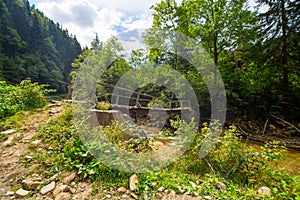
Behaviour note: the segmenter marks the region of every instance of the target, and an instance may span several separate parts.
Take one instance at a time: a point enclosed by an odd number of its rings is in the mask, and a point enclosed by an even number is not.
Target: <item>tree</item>
[[[243,40],[248,40],[248,42],[255,38],[252,38],[254,25],[255,19],[255,14],[249,10],[249,6],[247,4],[247,0],[228,1],[226,0],[187,0],[183,5],[186,15],[186,19],[188,22],[188,32],[191,36],[199,39],[202,43],[205,49],[213,55],[214,63],[214,82],[217,83],[217,69],[220,53],[225,50],[229,50],[233,51],[237,49]]]
[[[257,0],[257,3],[261,6],[267,6],[268,10],[265,12],[260,14],[260,23],[262,27],[260,31],[263,42],[269,42],[270,44],[274,42],[279,42],[280,46],[279,45],[280,53],[280,60],[279,60],[282,70],[282,78],[283,76],[282,83],[284,88],[288,88],[289,84],[289,68],[288,64],[290,40],[291,36],[296,32],[299,32],[300,28],[300,17],[299,13],[300,7],[300,2],[295,0]]]

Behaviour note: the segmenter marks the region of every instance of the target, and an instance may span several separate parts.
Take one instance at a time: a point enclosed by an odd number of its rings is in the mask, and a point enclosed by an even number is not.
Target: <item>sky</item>
[[[100,40],[104,41],[111,37],[125,31],[130,31],[138,29],[142,29],[151,28],[152,20],[150,7],[161,0],[29,0],[31,5],[32,3],[49,18],[58,23],[61,24],[64,29],[68,29],[69,33],[76,35],[77,40],[80,42],[81,46],[89,46],[93,38],[95,38],[96,32],[98,35]]]
[[[30,4],[33,4],[49,18],[62,25],[63,28],[68,30],[68,32],[76,36],[82,47],[86,46],[90,46],[91,41],[94,39],[97,32],[100,40],[105,41],[113,35],[117,35],[124,32],[133,30],[150,28],[152,24],[152,19],[150,7],[160,2],[162,0],[29,0]],[[179,3],[181,0],[177,0]]]

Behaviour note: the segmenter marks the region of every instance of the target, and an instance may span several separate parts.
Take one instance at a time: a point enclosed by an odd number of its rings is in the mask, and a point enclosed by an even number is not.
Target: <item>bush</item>
[[[98,103],[95,108],[99,110],[109,110],[110,108],[110,103],[105,101],[102,101]]]
[[[55,90],[48,90],[44,88],[48,85],[38,85],[38,83],[32,83],[30,79],[26,79],[16,86],[9,85],[3,81],[0,82],[0,119],[10,116],[21,110],[28,110],[36,108],[40,108],[46,105],[47,102],[45,96],[48,92],[52,92]]]

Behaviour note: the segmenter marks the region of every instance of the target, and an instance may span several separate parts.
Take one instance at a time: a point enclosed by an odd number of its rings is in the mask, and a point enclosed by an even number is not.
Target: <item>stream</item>
[[[286,149],[286,151],[282,152],[282,157],[285,159],[279,161],[278,166],[281,169],[287,171],[292,171],[296,174],[300,174],[300,151],[295,150],[291,149]],[[247,146],[253,150],[254,152],[259,151],[260,151],[260,147],[264,145],[261,143],[250,141],[246,141]]]

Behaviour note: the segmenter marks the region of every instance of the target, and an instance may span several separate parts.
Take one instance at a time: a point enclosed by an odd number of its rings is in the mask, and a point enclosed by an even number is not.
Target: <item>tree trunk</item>
[[[287,42],[287,21],[285,7],[285,0],[281,0],[281,8],[282,32],[282,47],[281,51],[282,61],[283,79],[283,86],[286,88],[288,88],[289,84],[288,76],[289,72],[287,62]]]
[[[218,38],[217,33],[214,33],[214,53],[213,51],[214,55],[214,66],[213,70],[214,76],[214,85],[216,85],[217,81],[217,73],[218,57],[218,53],[217,40]]]

